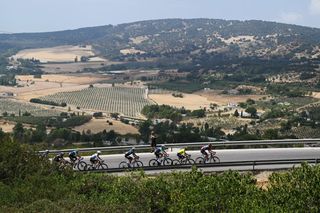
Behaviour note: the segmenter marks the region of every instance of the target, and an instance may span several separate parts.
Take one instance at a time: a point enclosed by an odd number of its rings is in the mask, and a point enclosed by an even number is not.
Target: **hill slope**
[[[56,32],[40,33],[4,34],[0,34],[0,53],[10,49],[19,49],[63,45],[92,44],[98,52],[107,57],[120,60],[131,55],[138,55],[146,57],[159,57],[177,55],[182,58],[202,54],[217,54],[234,57],[251,57],[268,58],[274,56],[279,56],[289,58],[315,58],[319,57],[320,47],[320,29],[270,22],[252,20],[252,21],[232,21],[212,19],[167,19],[163,20],[158,20],[144,21],[118,25],[114,26],[111,25]]]

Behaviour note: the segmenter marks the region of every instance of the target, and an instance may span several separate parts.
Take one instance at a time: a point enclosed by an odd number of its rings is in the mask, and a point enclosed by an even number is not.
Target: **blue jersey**
[[[131,155],[135,155],[135,150],[134,149],[130,149],[128,152],[127,151],[125,155],[127,156]]]

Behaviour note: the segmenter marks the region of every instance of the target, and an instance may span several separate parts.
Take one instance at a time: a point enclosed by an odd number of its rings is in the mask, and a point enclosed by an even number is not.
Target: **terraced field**
[[[79,107],[82,109],[87,109],[112,113],[116,112],[124,115],[134,117],[138,116],[143,107],[151,103],[145,96],[145,89],[141,88],[110,87],[100,88],[93,87],[95,88],[87,88],[79,91],[67,92],[62,92],[47,96],[41,97],[40,99],[48,101],[52,101],[58,103],[65,103]]]
[[[6,112],[10,115],[11,114],[19,115],[19,111],[20,111],[22,115],[25,112],[27,112],[31,113],[32,116],[55,116],[60,114],[60,112],[55,110],[47,109],[42,108],[34,104],[31,104],[13,100],[10,99],[0,98],[0,112],[2,115],[5,111]]]

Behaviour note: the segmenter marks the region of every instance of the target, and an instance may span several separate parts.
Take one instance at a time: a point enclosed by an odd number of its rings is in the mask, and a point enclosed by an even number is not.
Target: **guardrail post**
[[[257,162],[253,161],[253,171],[255,171],[255,167],[256,163]]]

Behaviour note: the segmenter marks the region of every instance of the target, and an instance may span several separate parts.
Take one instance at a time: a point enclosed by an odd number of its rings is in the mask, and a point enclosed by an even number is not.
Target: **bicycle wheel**
[[[102,163],[96,168],[99,170],[104,170],[108,169],[108,168],[107,164],[103,163]]]
[[[205,163],[205,159],[203,157],[199,157],[195,159],[197,160],[195,162],[198,164],[204,164]]]
[[[215,156],[214,156],[210,159],[210,163],[220,163],[220,161],[219,157]]]
[[[180,165],[180,161],[176,159],[174,161],[173,159],[172,165]]]
[[[192,159],[187,159],[187,162],[186,160],[185,164],[194,165],[195,163],[196,162]]]
[[[159,164],[157,160],[155,159],[151,159],[149,162],[149,166],[159,166]]]
[[[173,163],[172,159],[168,158],[167,158],[163,160],[163,165],[168,166],[168,165],[172,165]]]
[[[81,161],[77,164],[77,168],[79,171],[83,171],[86,170],[87,165],[86,162],[82,161]]]
[[[119,165],[119,168],[128,168],[129,167],[127,162],[126,161],[122,161]]]
[[[134,169],[135,168],[138,168],[143,167],[143,163],[140,161],[135,161],[133,164]]]

